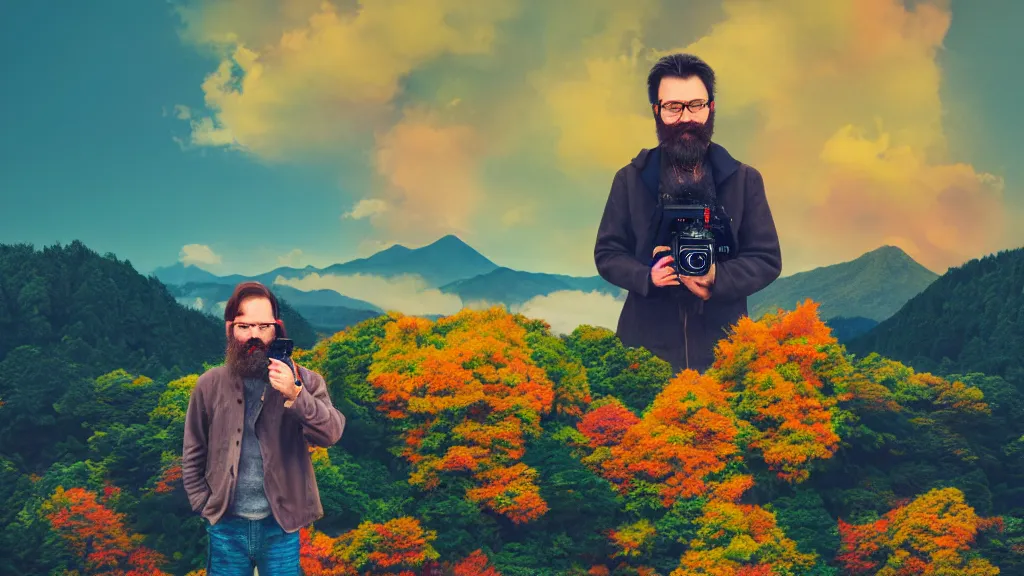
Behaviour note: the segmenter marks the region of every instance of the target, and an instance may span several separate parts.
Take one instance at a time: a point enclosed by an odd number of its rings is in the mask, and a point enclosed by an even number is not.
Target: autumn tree
[[[758,506],[711,500],[705,507],[702,515],[697,522],[696,538],[691,541],[689,549],[682,558],[678,567],[670,576],[710,575],[719,576],[772,576],[780,574],[792,575],[805,573],[815,563],[815,555],[800,553],[794,541],[786,537],[782,530],[777,526],[774,514]]]
[[[638,421],[618,403],[609,403],[597,408],[586,416],[579,425],[580,431],[594,442],[597,449],[584,460],[625,494],[651,484],[655,485],[662,505],[668,507],[679,498],[692,498],[729,485],[730,480],[723,473],[729,463],[740,460],[740,451],[735,442],[741,426],[737,421],[729,401],[729,395],[714,379],[691,370],[679,372],[655,399],[648,411]],[[610,446],[600,446],[609,439],[620,437],[620,441]]]
[[[361,576],[365,574],[389,574],[401,576],[415,576],[414,570],[430,560],[437,560],[438,554],[430,543],[437,537],[436,532],[423,529],[419,521],[410,517],[400,517],[383,523],[363,522],[356,528],[333,538],[312,528],[302,528],[300,535],[300,561],[303,572],[310,576]]]
[[[789,482],[800,482],[808,478],[812,462],[831,458],[838,448],[840,439],[837,429],[849,415],[837,407],[838,401],[850,398],[840,379],[833,379],[847,362],[829,328],[817,316],[817,304],[808,301],[792,311],[764,317],[756,322],[747,317],[740,319],[729,337],[718,342],[716,359],[709,373],[729,392],[737,416],[751,424],[755,431],[749,440],[749,449],[758,454],[778,477]]]
[[[385,327],[385,336],[369,374],[369,382],[378,390],[379,410],[400,423],[406,432],[402,455],[414,466],[408,482],[430,491],[438,486],[441,474],[469,474],[476,486],[467,490],[467,497],[518,523],[529,522],[548,510],[535,481],[536,471],[521,463],[527,438],[539,436],[541,416],[550,413],[555,395],[552,383],[543,370],[532,363],[521,319],[496,308],[486,311],[464,310],[456,315],[433,322],[421,318],[403,317]]]
[[[104,503],[117,496],[117,489],[108,488],[101,502],[94,492],[81,488],[64,489],[59,487],[40,509],[42,513],[72,552],[77,561],[73,569],[83,575],[126,576],[167,576],[160,568],[164,561],[162,556],[142,544],[143,536],[129,533],[125,526],[123,515],[113,511]]]
[[[973,508],[965,502],[963,493],[955,488],[936,488],[918,497],[908,504],[895,508],[876,521],[859,525],[852,525],[840,520],[841,551],[837,559],[848,573],[854,575],[905,576],[935,576],[953,574],[968,576],[994,576],[1001,572],[988,561],[980,556],[972,549],[979,534],[987,530],[1001,528],[1001,518],[980,518]]]

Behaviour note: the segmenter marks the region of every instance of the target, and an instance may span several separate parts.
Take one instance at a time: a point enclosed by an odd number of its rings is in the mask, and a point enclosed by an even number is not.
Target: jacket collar
[[[662,151],[660,145],[651,149],[642,149],[632,161],[634,166],[641,170],[641,179],[652,194],[656,194],[659,187],[659,180],[660,158]],[[711,164],[716,188],[720,187],[722,183],[736,172],[740,166],[740,162],[733,158],[725,148],[715,142],[709,144],[708,155]]]

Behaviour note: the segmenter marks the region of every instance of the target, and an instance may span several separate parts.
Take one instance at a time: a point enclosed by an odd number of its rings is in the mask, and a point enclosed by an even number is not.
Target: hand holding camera
[[[298,380],[295,369],[290,357],[293,349],[293,342],[286,338],[278,338],[271,343],[268,350],[269,364],[269,383],[277,390],[290,402],[294,402],[301,390],[301,384]]]
[[[658,287],[663,287],[676,285],[680,285],[680,277],[673,265],[673,258],[670,254],[659,259],[652,268],[651,275],[652,283]],[[655,257],[660,250],[655,249]],[[664,249],[667,247],[658,247]]]
[[[684,284],[693,294],[704,300],[710,299],[710,286],[714,283],[715,273],[715,265],[714,261],[708,269],[708,273],[702,276],[689,276],[679,274],[673,265],[674,259],[671,253],[671,248],[667,246],[657,246],[654,251],[655,259],[660,254],[669,253],[660,258],[652,268],[651,277],[655,286],[662,287]]]

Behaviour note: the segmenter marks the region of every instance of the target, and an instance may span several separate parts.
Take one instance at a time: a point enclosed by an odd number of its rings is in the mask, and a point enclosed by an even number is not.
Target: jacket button
[[[236,445],[237,447],[240,443],[241,442],[236,440]]]
[[[242,402],[242,399],[239,399],[237,400],[238,404],[242,404],[243,400]]]
[[[238,433],[241,433],[242,431],[241,427],[240,429],[239,427],[237,430]]]

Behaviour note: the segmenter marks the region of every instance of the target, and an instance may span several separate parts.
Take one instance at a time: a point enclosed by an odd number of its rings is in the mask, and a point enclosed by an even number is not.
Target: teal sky
[[[341,217],[380,183],[367,166],[371,153],[363,149],[325,158],[296,152],[279,159],[220,147],[188,147],[189,125],[175,117],[175,105],[204,112],[203,80],[222,59],[179,36],[182,22],[169,3],[126,1],[116,2],[8,2],[0,4],[0,48],[4,53],[0,105],[0,243],[28,242],[40,246],[79,239],[100,253],[113,252],[143,272],[177,261],[184,244],[210,245],[223,261],[214,271],[260,272],[284,262],[324,265],[365,254],[367,237],[418,245],[393,230],[382,234],[380,225]],[[1024,3],[1007,0],[952,3],[952,21],[941,56],[943,120],[952,158],[1005,179],[1005,206],[1008,211],[1024,210],[1024,171],[1018,158],[1024,146],[1024,115],[1019,108],[1024,80],[1016,73],[1024,47],[1018,24],[1024,20]],[[542,155],[530,146],[520,144],[495,152],[480,163],[482,172],[503,181],[490,181],[478,206],[502,206],[508,225],[488,236],[496,216],[467,218],[474,226],[465,239],[500,264],[536,271],[593,274],[593,236],[617,157],[623,165],[632,156],[612,156],[611,164],[569,175],[558,172],[555,161],[537,163],[535,171],[517,168]],[[417,86],[430,92],[429,104],[462,96],[477,113],[486,91],[468,86],[473,82],[430,74],[446,62],[432,57],[424,61],[394,101],[415,100]],[[503,72],[480,55],[459,60],[462,73],[498,78]],[[719,117],[721,137],[734,139],[733,150],[748,150],[743,128],[728,127],[729,116]],[[516,121],[469,114],[464,122],[515,129]],[[554,34],[518,21],[502,29],[506,35]],[[812,255],[788,268],[830,263],[827,255]],[[556,212],[572,210],[579,217],[558,230]],[[513,206],[514,195],[528,188],[534,196],[520,207]],[[643,118],[643,87],[639,84],[632,107]],[[533,224],[515,228],[516,214],[533,214]],[[696,42],[707,27],[691,31],[681,44]],[[1002,239],[1002,248],[1022,244],[1019,235]],[[302,250],[304,260],[285,260],[293,250]],[[707,9],[708,25],[722,15]],[[543,62],[543,52],[522,57]],[[551,244],[581,246],[553,251]],[[494,158],[513,158],[517,163],[502,164]],[[506,91],[519,81],[505,77]],[[507,52],[497,62],[515,57]]]

